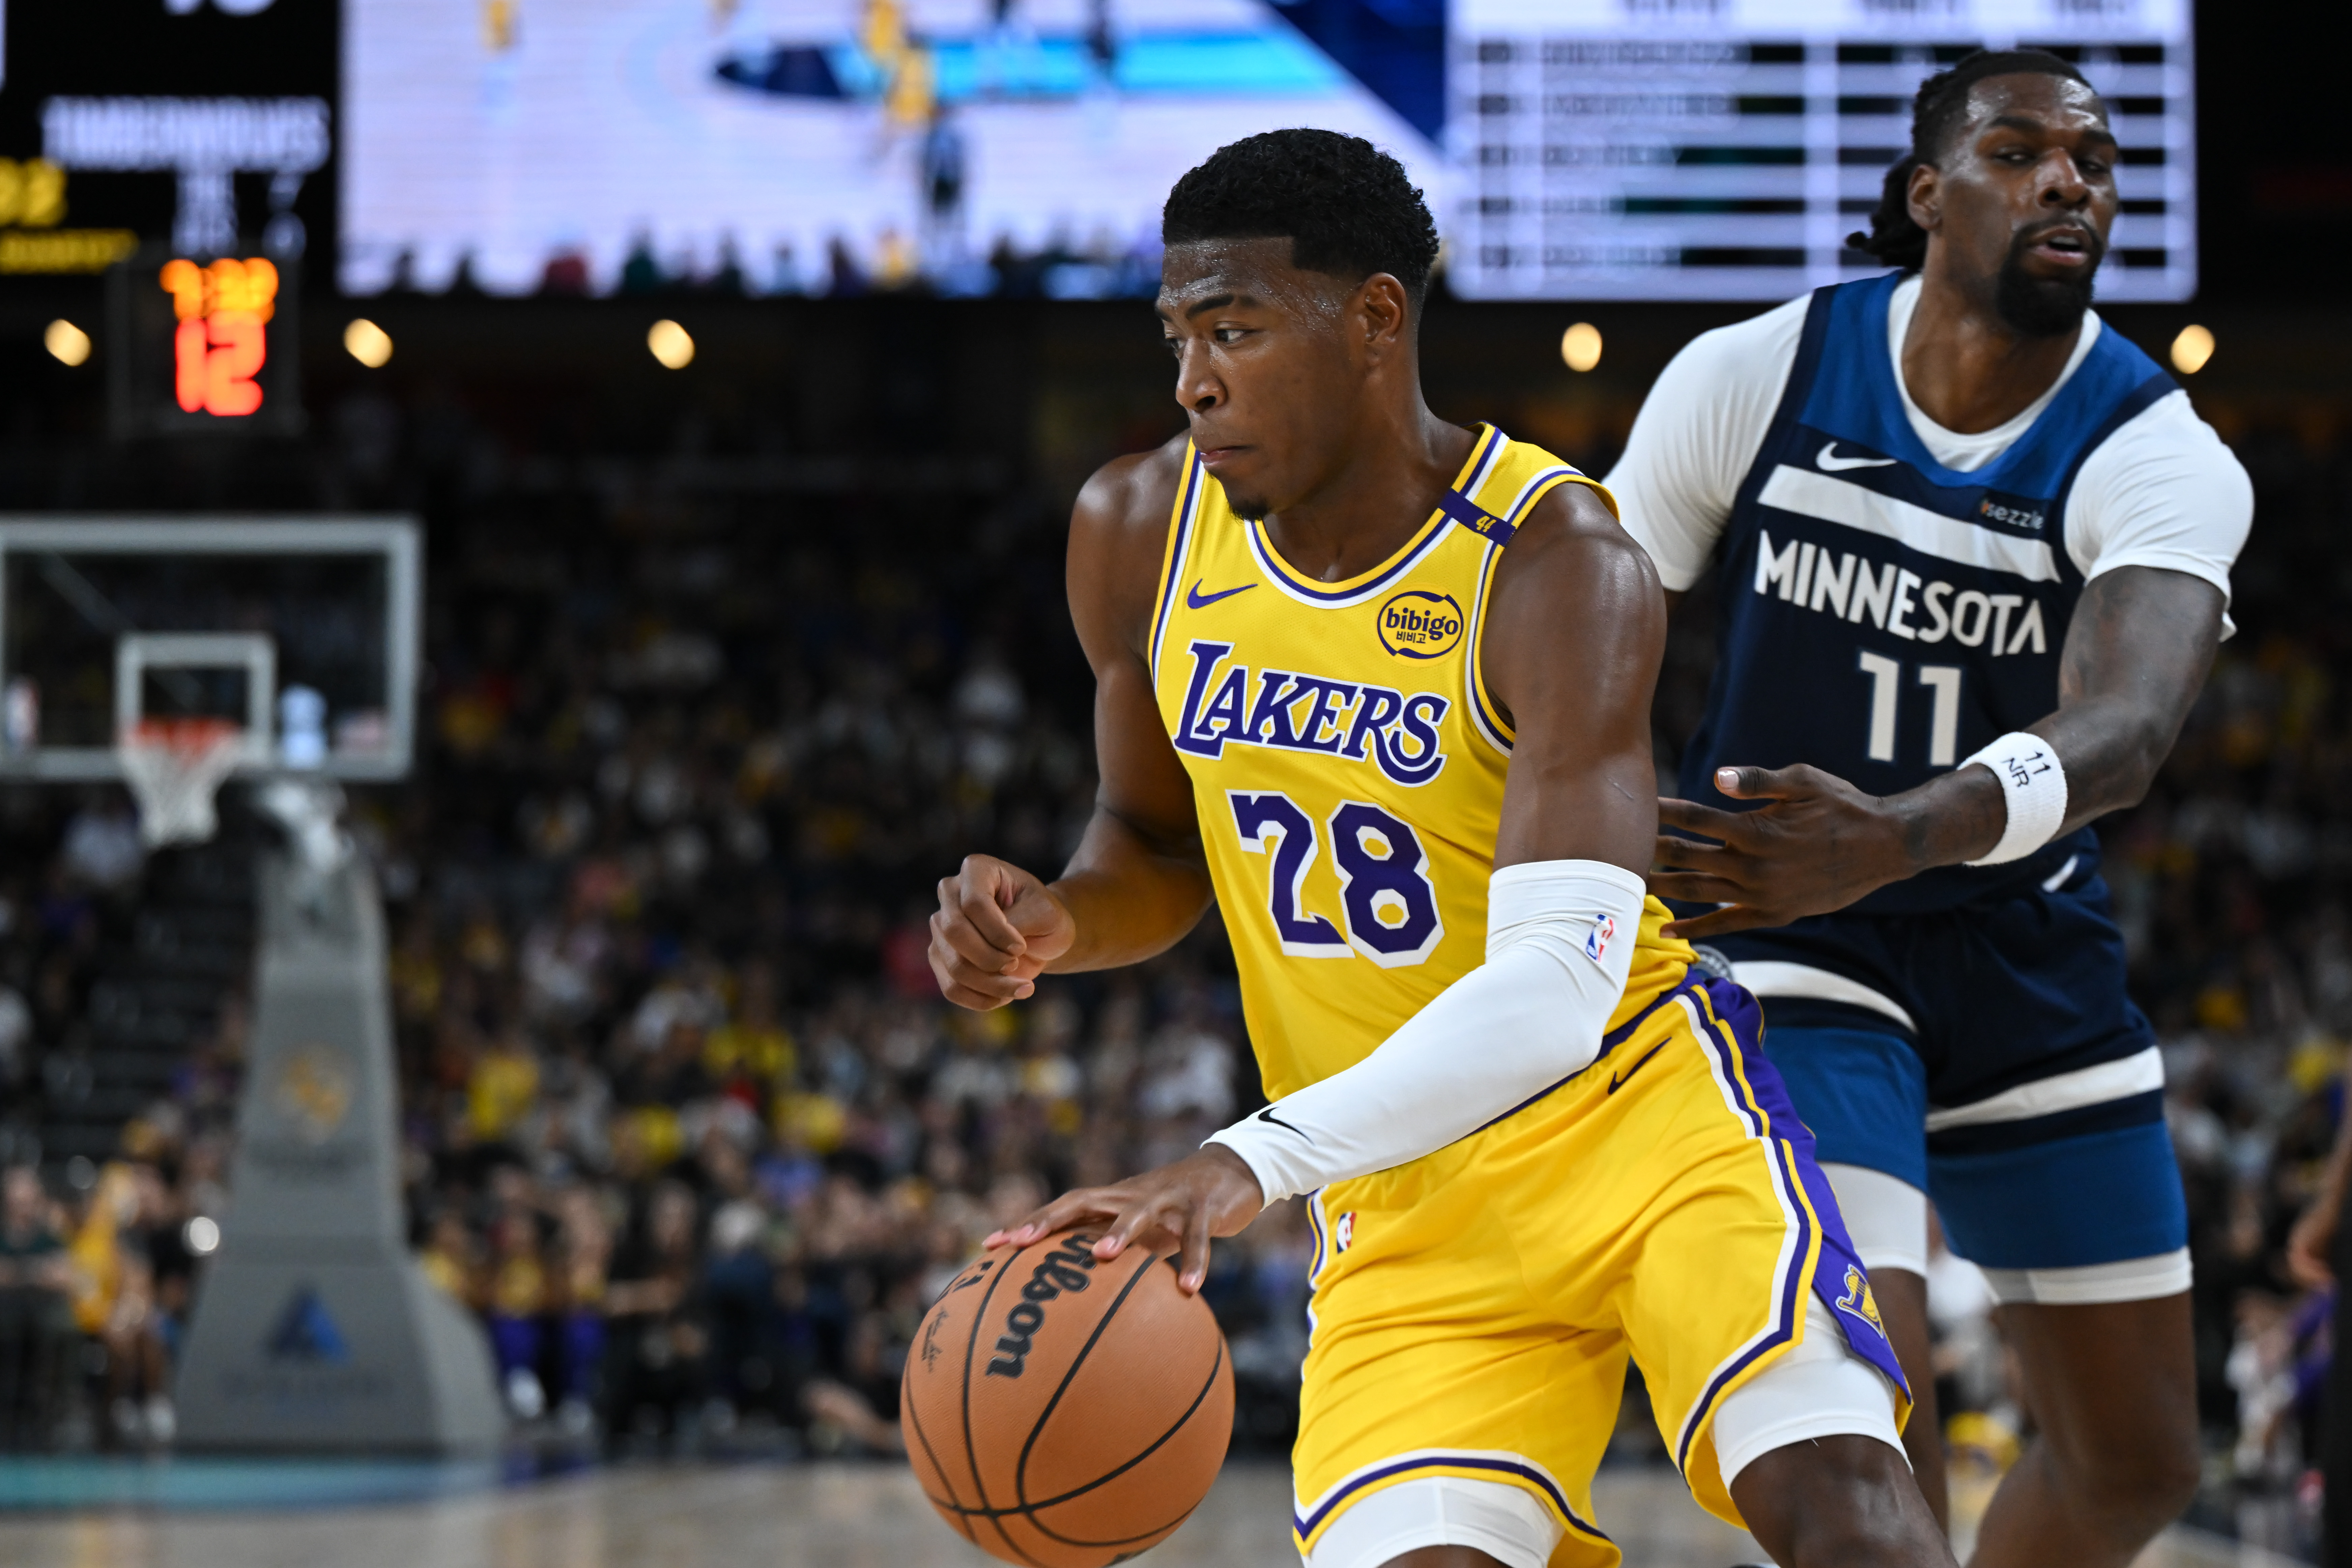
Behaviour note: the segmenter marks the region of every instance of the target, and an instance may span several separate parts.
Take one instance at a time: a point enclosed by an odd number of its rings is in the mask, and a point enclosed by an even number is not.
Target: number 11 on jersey
[[[1897,716],[1903,666],[1900,661],[1864,648],[1858,654],[1858,667],[1872,681],[1866,753],[1873,762],[1895,762]],[[1917,684],[1932,692],[1929,730],[1928,765],[1949,768],[1957,762],[1957,736],[1963,671],[1959,666],[1926,665],[1917,669]]]

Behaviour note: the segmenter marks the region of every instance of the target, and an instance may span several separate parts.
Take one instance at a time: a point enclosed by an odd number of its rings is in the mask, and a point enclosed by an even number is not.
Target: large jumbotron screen
[[[2078,59],[2117,112],[2125,206],[2101,292],[2109,299],[2187,299],[2196,281],[2190,0],[345,0],[341,284],[355,295],[401,288],[602,293],[685,282],[773,291],[839,291],[923,279],[945,292],[1076,295],[1147,292],[1156,275],[1156,211],[1171,180],[1217,145],[1255,130],[1307,123],[1360,132],[1397,153],[1431,195],[1449,243],[1447,277],[1455,292],[1481,299],[1774,299],[1873,268],[1843,247],[1906,138],[1906,100],[1921,79],[1976,44],[2045,44]]]
[[[476,284],[495,292],[534,290],[547,280],[603,293],[644,278],[709,279],[732,263],[751,290],[828,285],[837,242],[859,276],[885,282],[918,268],[950,290],[995,291],[984,262],[992,250],[1045,258],[1038,288],[1064,295],[1128,292],[1141,272],[1157,280],[1157,211],[1171,181],[1223,142],[1252,131],[1304,123],[1358,132],[1398,152],[1426,185],[1443,176],[1436,143],[1260,0],[346,0],[343,288],[362,294],[392,285],[404,268],[418,288],[444,288],[465,258]]]

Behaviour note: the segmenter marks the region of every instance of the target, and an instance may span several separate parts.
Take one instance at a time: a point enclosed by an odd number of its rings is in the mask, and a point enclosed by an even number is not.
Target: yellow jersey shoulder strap
[[[1475,483],[1470,495],[1450,488],[1441,498],[1439,507],[1453,520],[1499,547],[1507,546],[1528,514],[1544,497],[1564,483],[1581,483],[1595,490],[1615,516],[1618,506],[1606,488],[1543,448],[1506,437],[1506,448]]]
[[[1473,610],[1469,663],[1475,717],[1483,734],[1507,756],[1516,733],[1485,684],[1483,647],[1487,607],[1501,552],[1541,499],[1563,484],[1582,483],[1596,491],[1614,517],[1617,503],[1605,487],[1538,446],[1507,439],[1503,450],[1473,485],[1471,496],[1449,489],[1441,505],[1454,521],[1479,533],[1490,545],[1479,572]]]
[[[1458,489],[1450,487],[1440,496],[1438,507],[1454,521],[1479,534],[1499,547],[1507,546],[1517,531],[1517,522],[1489,513]]]

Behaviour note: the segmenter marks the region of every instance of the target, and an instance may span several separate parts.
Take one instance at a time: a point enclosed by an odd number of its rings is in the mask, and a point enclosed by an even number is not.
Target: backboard
[[[411,766],[420,656],[421,542],[413,519],[0,516],[0,777],[64,781],[121,777],[117,742],[144,720],[226,719],[243,727],[239,775],[306,771],[352,782],[399,779]]]

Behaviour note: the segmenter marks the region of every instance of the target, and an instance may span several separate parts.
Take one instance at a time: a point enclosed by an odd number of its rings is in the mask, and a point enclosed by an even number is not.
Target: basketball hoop
[[[127,728],[116,749],[125,778],[138,805],[142,839],[149,847],[209,840],[218,828],[214,799],[221,784],[243,758],[245,731],[239,724],[215,718],[142,719]]]

